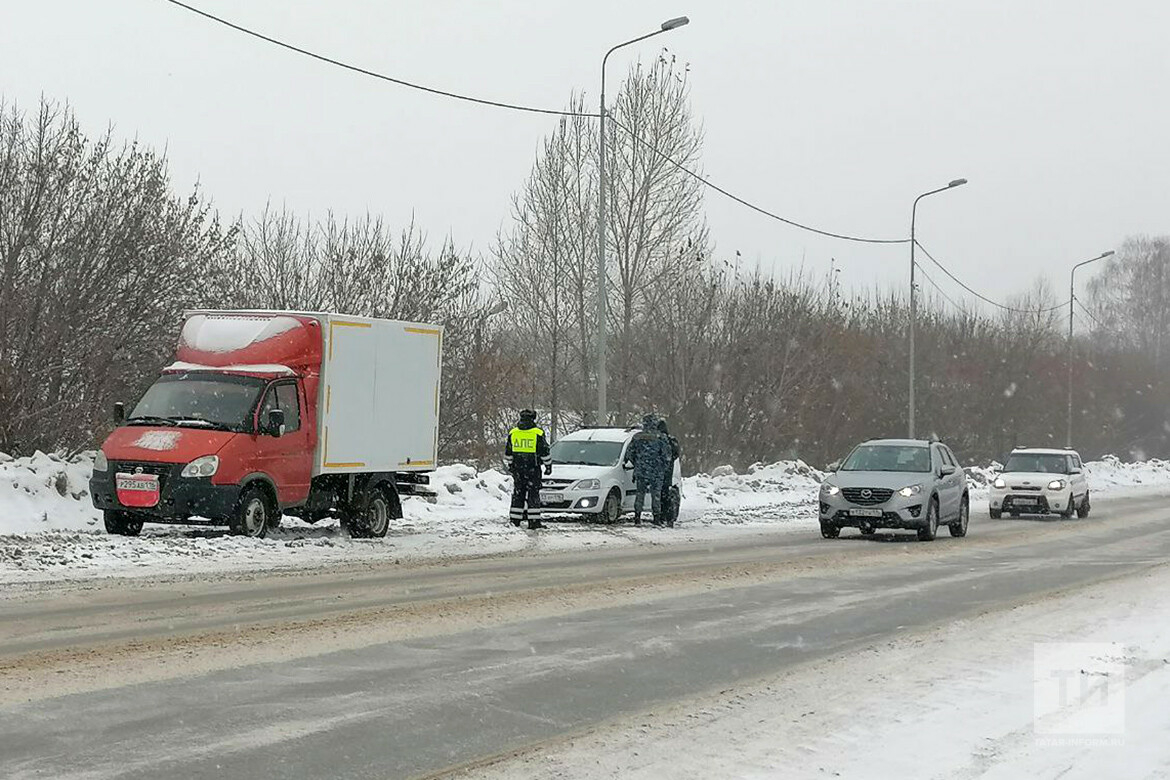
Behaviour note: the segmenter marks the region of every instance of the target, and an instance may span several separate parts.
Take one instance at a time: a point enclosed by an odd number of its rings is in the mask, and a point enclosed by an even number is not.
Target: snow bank
[[[33,456],[15,459],[0,452],[0,534],[23,534],[53,530],[92,530],[100,527],[101,514],[93,508],[88,491],[88,482],[92,469],[92,454],[80,455],[68,460],[38,451]]]

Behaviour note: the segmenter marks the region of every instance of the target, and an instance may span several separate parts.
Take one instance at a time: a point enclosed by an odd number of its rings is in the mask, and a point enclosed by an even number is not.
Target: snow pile
[[[92,454],[83,454],[70,459],[37,451],[31,457],[15,458],[0,452],[0,535],[27,533],[51,530],[89,530],[100,527],[101,514],[93,508],[88,491],[88,482],[92,469]]]
[[[745,474],[738,474],[729,466],[718,467],[710,474],[700,474],[683,479],[681,520],[701,519],[708,522],[744,522],[750,519],[759,519],[758,514],[751,511],[765,509],[772,513],[776,510],[791,517],[792,509],[801,515],[813,513],[818,488],[825,474],[798,460],[752,465]],[[771,522],[783,519],[774,515]]]

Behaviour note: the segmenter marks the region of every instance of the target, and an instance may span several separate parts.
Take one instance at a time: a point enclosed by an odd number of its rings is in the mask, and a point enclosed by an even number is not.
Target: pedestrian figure
[[[510,432],[505,447],[505,460],[513,477],[514,483],[510,512],[510,522],[518,528],[525,519],[530,530],[541,528],[541,516],[540,491],[542,484],[542,466],[545,474],[550,474],[552,467],[549,447],[544,432],[536,423],[536,412],[526,408],[520,412],[519,422]]]
[[[670,447],[668,441],[660,432],[655,415],[648,414],[643,417],[642,428],[632,439],[627,452],[627,463],[633,466],[635,485],[634,525],[641,525],[641,516],[645,498],[648,492],[652,502],[652,522],[656,525],[661,525],[664,517],[662,497],[662,484],[664,472],[670,460]]]
[[[659,419],[658,424],[659,431],[665,438],[669,447],[669,459],[665,468],[661,492],[661,497],[665,522],[668,527],[673,527],[678,514],[679,508],[675,501],[672,493],[674,464],[680,457],[681,451],[678,439],[669,433],[666,419]]]

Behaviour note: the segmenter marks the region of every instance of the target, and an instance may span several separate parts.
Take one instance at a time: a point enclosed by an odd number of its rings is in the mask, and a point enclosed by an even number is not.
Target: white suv
[[[1057,514],[1068,519],[1074,512],[1081,518],[1088,517],[1090,510],[1089,489],[1085,475],[1085,468],[1078,453],[1070,449],[1016,448],[1010,455],[1001,472],[992,483],[989,499],[990,517],[996,520],[1006,513],[1015,518],[1023,514]]]
[[[635,489],[632,470],[623,467],[630,442],[640,429],[634,428],[586,428],[561,437],[551,446],[552,474],[544,477],[541,493],[542,510],[547,514],[561,513],[591,516],[603,523],[614,523],[623,515],[633,511]],[[681,468],[678,460],[673,463],[673,475],[671,491],[671,515],[665,519],[672,523],[676,520],[680,498]],[[644,513],[650,513],[652,499],[648,495],[644,505]]]

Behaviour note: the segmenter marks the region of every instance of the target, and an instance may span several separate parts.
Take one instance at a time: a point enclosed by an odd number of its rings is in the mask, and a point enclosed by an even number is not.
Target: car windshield
[[[247,431],[252,429],[252,415],[260,392],[264,385],[264,380],[252,377],[196,373],[180,373],[163,375],[148,389],[127,419],[128,424],[184,425],[218,428],[235,431]]]
[[[1068,457],[1062,454],[1026,453],[1012,453],[1002,471],[1007,472],[1046,473],[1053,474],[1068,474]]]
[[[613,466],[617,464],[622,451],[623,443],[619,441],[562,440],[556,442],[551,448],[551,457],[554,463],[577,465],[604,466]]]
[[[863,445],[856,448],[845,461],[841,467],[842,471],[923,472],[929,472],[931,460],[928,448],[924,446],[912,445]]]

